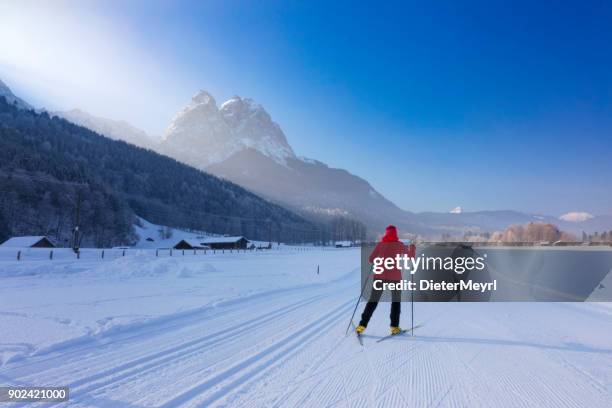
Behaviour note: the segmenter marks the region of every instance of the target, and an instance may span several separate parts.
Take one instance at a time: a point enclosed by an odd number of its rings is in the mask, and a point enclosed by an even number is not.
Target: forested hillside
[[[197,229],[219,233],[243,234],[253,239],[311,240],[317,236],[316,226],[284,208],[271,203],[240,187],[156,153],[119,141],[111,140],[89,130],[48,114],[20,109],[0,97],[0,239],[9,235],[48,234],[62,243],[68,243],[75,223],[77,206],[80,208],[80,224],[84,244],[103,246],[126,244],[134,240],[132,227],[136,214],[158,224]]]

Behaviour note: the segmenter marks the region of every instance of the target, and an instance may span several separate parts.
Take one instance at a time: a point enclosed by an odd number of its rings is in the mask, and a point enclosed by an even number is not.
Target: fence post
[[[172,249],[169,250],[169,255],[172,256]]]
[[[158,251],[160,250],[156,249],[156,257],[158,257]]]
[[[196,255],[196,251],[194,248],[193,255]]]
[[[53,250],[50,250],[50,254],[49,259],[52,260],[53,258]]]
[[[125,250],[123,250],[122,256],[125,256]]]
[[[17,256],[17,261],[20,261],[21,255],[21,251],[18,251]]]
[[[101,254],[101,258],[104,259],[104,252],[106,251],[102,250]]]
[[[182,250],[182,254],[184,257],[185,253],[184,250]]]
[[[76,253],[77,259],[80,259],[80,251],[77,251]]]

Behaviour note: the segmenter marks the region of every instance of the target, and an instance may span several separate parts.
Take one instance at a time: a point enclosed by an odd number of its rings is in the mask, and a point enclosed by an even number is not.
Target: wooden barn
[[[13,237],[9,239],[0,245],[0,247],[30,248],[55,248],[55,245],[52,240],[45,236],[23,236],[19,237]]]
[[[246,249],[249,243],[249,242],[245,237],[241,236],[229,236],[225,237],[212,237],[206,238],[202,240],[202,244],[206,245],[213,249]]]
[[[186,239],[182,239],[172,248],[180,250],[188,249],[186,250],[199,249],[201,250],[206,249],[210,249],[211,247],[204,244],[199,241],[201,240]]]
[[[346,240],[344,241],[335,241],[334,246],[337,248],[348,248],[353,246],[353,243],[350,241],[346,241]]]

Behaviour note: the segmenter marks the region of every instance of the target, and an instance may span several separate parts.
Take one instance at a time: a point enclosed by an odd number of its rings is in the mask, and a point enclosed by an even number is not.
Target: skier
[[[408,247],[399,241],[396,227],[390,224],[386,229],[385,234],[372,252],[369,258],[369,262],[373,263],[375,258],[380,257],[387,258],[405,254],[411,257],[415,257],[415,246],[411,244]],[[372,289],[369,300],[362,314],[359,326],[356,327],[356,331],[359,335],[364,332],[373,313],[377,306],[383,291],[381,290]],[[400,334],[402,330],[399,325],[401,309],[401,290],[393,290],[391,294],[392,300],[390,318],[390,329],[391,335]],[[394,267],[390,269],[386,268],[381,274],[375,275],[375,279],[384,282],[398,282],[402,280],[401,270]]]

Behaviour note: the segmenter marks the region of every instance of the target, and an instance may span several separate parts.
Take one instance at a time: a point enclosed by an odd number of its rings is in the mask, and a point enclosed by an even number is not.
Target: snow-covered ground
[[[403,336],[376,343],[388,330],[388,304],[381,304],[368,328],[364,348],[351,336],[343,335],[359,290],[359,250],[351,249],[285,248],[278,250],[227,254],[191,254],[155,257],[150,250],[132,251],[121,255],[75,259],[71,257],[17,259],[0,257],[0,385],[69,386],[71,402],[59,405],[116,407],[175,406],[234,406],[238,407],[293,406],[459,406],[612,407],[612,310],[608,304],[578,303],[416,303],[415,321],[423,324],[414,337]],[[403,326],[410,324],[410,304],[404,304]]]

